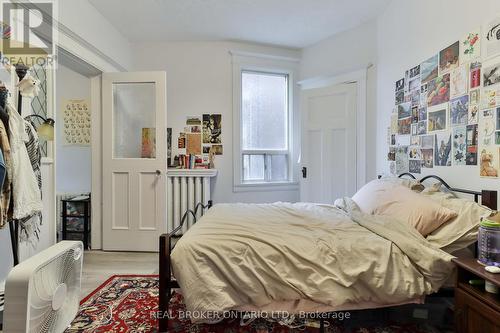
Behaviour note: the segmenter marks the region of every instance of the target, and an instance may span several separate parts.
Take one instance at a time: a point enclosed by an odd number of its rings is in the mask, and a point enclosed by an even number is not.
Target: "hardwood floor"
[[[158,253],[128,252],[114,252],[92,251],[86,251],[84,255],[81,294],[81,298],[85,297],[99,286],[112,275],[127,274],[158,274]]]

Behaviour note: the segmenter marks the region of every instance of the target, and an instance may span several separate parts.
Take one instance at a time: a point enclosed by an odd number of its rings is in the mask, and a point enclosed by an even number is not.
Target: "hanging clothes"
[[[31,122],[25,120],[25,130],[28,137],[28,141],[26,143],[26,147],[32,168],[34,172],[37,179],[39,189],[42,191],[42,186],[41,163],[41,156],[39,138],[36,130]]]
[[[41,192],[39,188],[37,178],[32,168],[26,145],[29,139],[25,129],[25,121],[13,106],[9,103],[7,107],[9,118],[9,125],[12,165],[12,195],[13,207],[12,218],[19,220],[32,216],[42,211],[43,207],[41,197]]]
[[[11,151],[8,134],[5,126],[3,122],[4,121],[0,121],[0,149],[1,149],[4,161],[6,174],[4,180],[3,184],[1,188],[0,203],[0,228],[4,227],[7,223],[11,197],[12,168]]]

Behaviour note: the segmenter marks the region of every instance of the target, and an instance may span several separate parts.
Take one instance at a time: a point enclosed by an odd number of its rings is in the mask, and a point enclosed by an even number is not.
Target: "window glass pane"
[[[242,72],[242,111],[241,115],[242,125],[242,148],[250,150],[255,149],[287,149],[288,98],[288,92],[287,75],[279,75],[264,73],[246,72]]]
[[[288,156],[286,155],[269,155],[270,167],[269,165],[270,173],[270,179],[273,181],[283,181],[288,180]]]
[[[243,155],[243,181],[264,181],[265,177],[264,155]]]
[[[156,119],[155,83],[113,83],[113,156],[116,158],[155,158],[155,143],[156,137],[155,133]]]

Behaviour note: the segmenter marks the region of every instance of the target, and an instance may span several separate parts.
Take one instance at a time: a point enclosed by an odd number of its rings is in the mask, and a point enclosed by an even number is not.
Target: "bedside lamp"
[[[32,118],[30,117],[35,117],[39,118],[43,120],[43,123],[38,126],[37,131],[38,134],[40,138],[46,141],[53,141],[54,139],[54,127],[55,123],[54,119],[50,118],[45,118],[41,116],[36,114],[31,114],[33,115],[29,115],[24,119]]]

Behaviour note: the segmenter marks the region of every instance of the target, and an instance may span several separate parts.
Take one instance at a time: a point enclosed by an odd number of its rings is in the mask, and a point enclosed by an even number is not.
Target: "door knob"
[[[160,177],[162,173],[161,170],[156,170],[156,176],[159,177]]]

